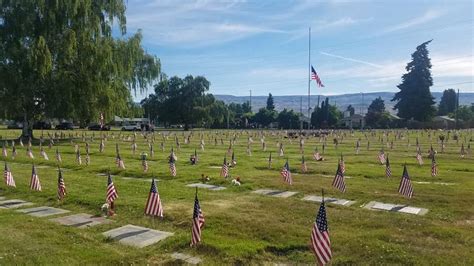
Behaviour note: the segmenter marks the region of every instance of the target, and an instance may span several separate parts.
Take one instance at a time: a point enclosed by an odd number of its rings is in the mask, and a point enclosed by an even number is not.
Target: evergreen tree
[[[433,84],[430,70],[432,66],[430,60],[427,45],[432,41],[430,40],[418,46],[412,56],[412,61],[407,64],[406,69],[407,73],[402,76],[402,83],[397,87],[401,90],[396,93],[392,101],[398,101],[393,108],[398,110],[398,116],[405,119],[414,119],[420,121],[429,121],[435,113],[434,102],[434,97],[431,95],[430,88]]]
[[[269,93],[269,95],[267,99],[266,108],[267,109],[273,111],[275,108],[273,97],[271,93]]]
[[[441,100],[439,104],[438,113],[438,115],[446,115],[455,111],[456,105],[457,97],[456,93],[454,89],[446,89],[448,90],[444,90]]]
[[[355,110],[353,106],[351,105],[349,105],[346,110],[347,111],[349,112],[350,116],[353,116],[355,114]]]

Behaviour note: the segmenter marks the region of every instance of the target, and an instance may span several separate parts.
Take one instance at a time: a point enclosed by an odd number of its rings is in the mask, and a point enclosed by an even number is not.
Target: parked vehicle
[[[73,130],[74,128],[74,127],[73,123],[69,122],[63,122],[61,123],[55,127],[55,129],[60,130]]]
[[[137,131],[141,130],[140,126],[139,126],[135,124],[130,124],[122,126],[121,130],[124,131]]]
[[[102,131],[100,130],[104,131],[108,131],[110,130],[110,126],[106,125],[103,125],[101,128],[100,124],[94,123],[96,124],[92,124],[88,126],[88,128],[89,130]]]
[[[23,129],[23,123],[18,122],[14,122],[10,124],[6,127],[9,129]]]
[[[141,130],[148,131],[149,131],[153,132],[154,130],[154,125],[152,124],[141,124],[140,126]]]
[[[44,121],[38,121],[33,124],[33,129],[50,129],[52,128],[51,123]]]

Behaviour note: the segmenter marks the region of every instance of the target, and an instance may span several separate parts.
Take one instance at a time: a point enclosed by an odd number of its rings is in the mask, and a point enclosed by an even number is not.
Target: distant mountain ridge
[[[352,105],[355,109],[357,113],[366,113],[368,107],[375,98],[380,97],[384,100],[386,108],[390,113],[397,113],[393,109],[395,102],[390,102],[395,93],[393,92],[373,92],[371,93],[364,93],[333,95],[329,96],[319,95],[322,102],[327,97],[329,97],[329,102],[332,104],[336,103],[337,107],[342,111],[346,109],[348,105]],[[303,114],[307,115],[308,97],[300,95],[288,95],[286,96],[273,96],[276,110],[280,111],[286,108],[299,112],[301,100],[302,100],[302,104]],[[216,99],[224,101],[227,104],[232,103],[243,103],[249,100],[249,96],[217,95],[214,95]],[[268,96],[252,96],[252,109],[255,113],[259,109],[266,106],[266,101]],[[474,93],[460,93],[459,99],[460,105],[469,105],[474,102]],[[310,98],[310,103],[312,109],[318,104],[318,95],[312,95]],[[438,104],[442,96],[443,92],[432,92],[436,102]]]

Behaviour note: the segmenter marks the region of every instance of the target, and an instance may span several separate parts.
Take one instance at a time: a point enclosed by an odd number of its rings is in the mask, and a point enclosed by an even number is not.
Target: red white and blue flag
[[[111,203],[113,203],[118,196],[118,195],[111,177],[110,172],[108,175],[108,180],[106,198],[106,202]]]
[[[324,86],[321,80],[318,75],[313,66],[311,66],[311,79],[316,81],[317,85],[320,87],[324,87]]]
[[[325,205],[324,200],[321,203],[313,228],[311,235],[311,244],[310,248],[314,253],[319,264],[324,265],[330,261],[332,257],[331,245],[328,230],[328,226],[327,222]]]
[[[205,219],[201,209],[197,195],[196,193],[195,200],[193,213],[192,232],[191,246],[195,245],[201,241],[201,238],[202,228],[205,222]]]
[[[152,182],[148,198],[145,209],[145,213],[146,215],[163,217],[163,208],[161,203],[160,196],[158,192],[155,179],[152,179]]]
[[[399,193],[409,198],[412,198],[413,194],[413,187],[411,183],[410,178],[407,171],[406,164],[404,167],[402,178],[399,187]]]

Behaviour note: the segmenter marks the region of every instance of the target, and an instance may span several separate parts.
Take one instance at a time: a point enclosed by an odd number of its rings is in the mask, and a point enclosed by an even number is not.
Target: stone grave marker
[[[141,248],[151,245],[168,237],[173,235],[173,233],[155,230],[143,227],[135,226],[130,224],[102,233],[106,236],[118,241],[123,244]]]
[[[45,217],[55,215],[62,214],[70,212],[71,211],[67,210],[51,207],[45,206],[43,206],[39,207],[31,208],[18,210],[16,211],[27,214],[36,217]]]
[[[0,209],[10,209],[23,207],[33,205],[33,203],[17,199],[10,199],[12,200],[8,200],[0,201]]]
[[[79,213],[81,214],[76,214],[68,216],[66,216],[50,219],[50,221],[56,222],[63,225],[75,227],[80,228],[86,228],[102,224],[106,224],[111,222],[111,220],[106,219],[103,217],[99,217],[93,216],[89,214],[83,213]]]
[[[350,206],[356,202],[354,201],[344,199],[332,198],[325,198],[325,202],[328,203],[345,206]],[[310,196],[306,196],[302,199],[305,201],[322,202],[322,198],[321,196],[309,195]]]
[[[428,211],[428,209],[398,204],[389,204],[380,202],[372,201],[362,206],[363,207],[367,209],[374,210],[381,210],[393,212],[397,212],[410,214],[421,215],[425,215]]]

